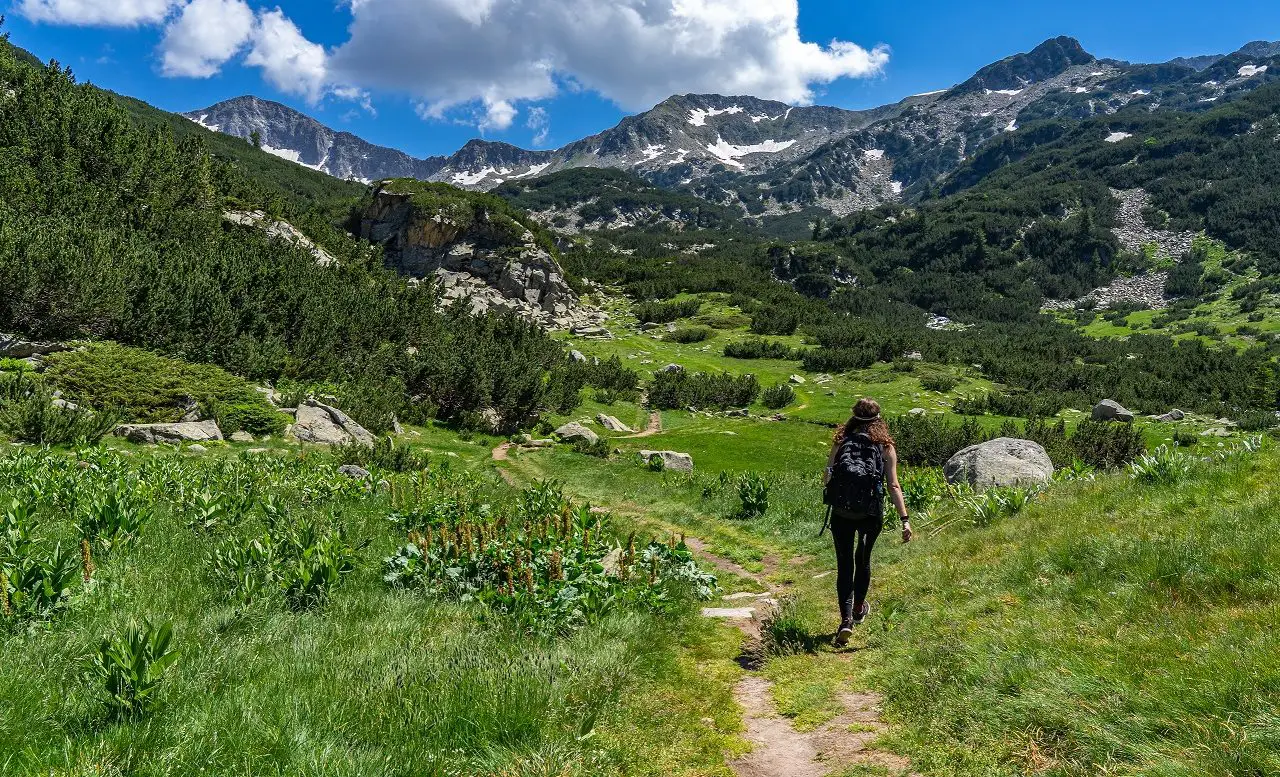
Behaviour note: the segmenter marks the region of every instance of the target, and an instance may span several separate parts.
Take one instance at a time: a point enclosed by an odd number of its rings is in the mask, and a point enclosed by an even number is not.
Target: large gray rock
[[[1154,417],[1154,420],[1167,423],[1183,421],[1186,417],[1184,412],[1179,409],[1173,409],[1168,413]]]
[[[340,410],[312,399],[308,399],[297,408],[296,419],[291,431],[292,436],[302,442],[329,445],[346,444],[354,441],[364,445],[372,446],[375,440],[373,435]]]
[[[683,472],[692,472],[694,468],[694,461],[690,454],[670,451],[654,451],[642,450],[639,455],[647,461],[656,456],[660,457],[665,469]]]
[[[139,444],[175,444],[185,442],[197,442],[220,441],[224,439],[220,429],[215,421],[163,424],[144,424],[122,425],[115,430],[114,435]]]
[[[1043,447],[1032,441],[1009,438],[1001,438],[970,447],[959,452],[945,464],[944,473],[949,483],[955,484],[966,483],[978,489],[1042,483],[1052,478],[1055,470],[1053,463]]]
[[[632,433],[635,431],[614,417],[603,413],[599,413],[596,418],[597,422],[606,429],[612,432],[619,433]]]
[[[23,359],[35,356],[40,356],[70,350],[70,346],[60,343],[30,341],[19,336],[0,333],[0,357],[7,358]]]
[[[593,431],[580,423],[572,422],[564,425],[554,432],[555,436],[565,442],[573,442],[584,441],[590,444],[596,444],[599,440],[599,436]]]
[[[1103,422],[1118,422],[1129,423],[1134,421],[1134,414],[1113,400],[1108,399],[1099,403],[1092,411],[1092,420]]]

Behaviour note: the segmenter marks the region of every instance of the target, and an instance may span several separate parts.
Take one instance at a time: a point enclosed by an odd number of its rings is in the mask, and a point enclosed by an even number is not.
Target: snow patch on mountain
[[[722,109],[691,109],[689,113],[689,124],[700,127],[706,126],[706,119],[721,115],[730,115],[744,112],[742,107],[737,105]]]
[[[1266,72],[1269,67],[1265,65],[1261,66],[1256,66],[1252,64],[1247,64],[1239,68],[1238,72],[1238,76],[1242,78],[1249,78]]]
[[[1119,131],[1121,132],[1113,132],[1106,137],[1105,142],[1110,143],[1118,143],[1134,136],[1130,133],[1125,132]]]
[[[864,157],[869,160],[878,160],[883,159],[886,153],[884,149],[866,149],[863,153]]]
[[[708,145],[707,149],[711,154],[727,164],[737,167],[743,166],[737,159],[757,153],[776,153],[784,151],[797,142],[793,140],[782,142],[770,140],[757,144],[741,146],[729,144],[717,135],[717,143],[713,145]]]

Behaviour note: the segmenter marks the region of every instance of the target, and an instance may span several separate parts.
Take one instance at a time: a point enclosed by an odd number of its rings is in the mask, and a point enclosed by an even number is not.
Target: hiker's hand
[[[902,535],[904,544],[911,542],[914,536],[914,533],[908,521],[904,521]]]

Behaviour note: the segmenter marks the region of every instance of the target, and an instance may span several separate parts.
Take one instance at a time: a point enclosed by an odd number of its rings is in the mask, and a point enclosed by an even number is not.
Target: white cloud
[[[244,64],[262,69],[264,79],[277,88],[316,101],[327,94],[369,106],[369,92],[394,92],[412,97],[422,115],[439,118],[460,106],[482,130],[504,130],[515,123],[520,104],[545,100],[562,91],[594,91],[628,110],[642,110],[678,92],[746,94],[798,104],[812,103],[815,87],[840,79],[878,74],[890,58],[886,47],[868,49],[840,39],[824,45],[802,40],[798,28],[799,0],[395,0],[345,0],[353,14],[347,42],[330,51],[308,39],[280,9],[252,11],[245,0],[18,0],[19,11],[33,20],[71,24],[139,25],[169,21],[160,50],[165,75],[208,77],[247,46]],[[546,126],[532,127],[539,138],[546,139]]]
[[[297,26],[278,9],[259,13],[251,50],[245,60],[245,64],[262,68],[264,77],[281,91],[301,95],[314,102],[322,96],[328,83],[327,77],[326,54],[323,46],[308,41]]]
[[[533,146],[539,148],[545,146],[549,138],[550,128],[550,118],[546,108],[539,106],[529,108],[526,126],[535,132],[532,140]]]
[[[160,47],[162,55],[161,72],[167,76],[208,77],[217,73],[220,67],[248,43],[255,29],[255,15],[243,0],[193,0],[167,26]]]
[[[181,0],[18,0],[17,12],[32,21],[59,24],[95,26],[134,26],[159,23],[164,20],[175,7],[181,4]]]
[[[375,89],[408,93],[425,102],[425,115],[438,116],[458,105],[478,103],[484,106],[483,126],[510,126],[516,102],[543,100],[557,93],[560,83],[577,83],[629,109],[644,109],[678,92],[747,94],[801,104],[812,102],[814,85],[878,73],[888,61],[887,48],[868,50],[849,42],[835,41],[826,47],[799,38],[797,0],[506,0],[352,0],[351,38],[331,54],[330,70],[344,81]]]

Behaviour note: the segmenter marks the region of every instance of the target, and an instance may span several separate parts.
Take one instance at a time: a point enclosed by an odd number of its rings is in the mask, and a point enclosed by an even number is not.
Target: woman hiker
[[[829,518],[837,559],[837,587],[841,621],[835,644],[841,648],[848,643],[855,625],[861,624],[870,612],[867,596],[870,584],[872,550],[884,524],[886,485],[889,497],[902,521],[903,542],[910,542],[913,535],[897,471],[897,457],[894,442],[876,401],[865,397],[854,406],[852,416],[845,425],[838,428],[824,477],[824,500],[829,507]]]

